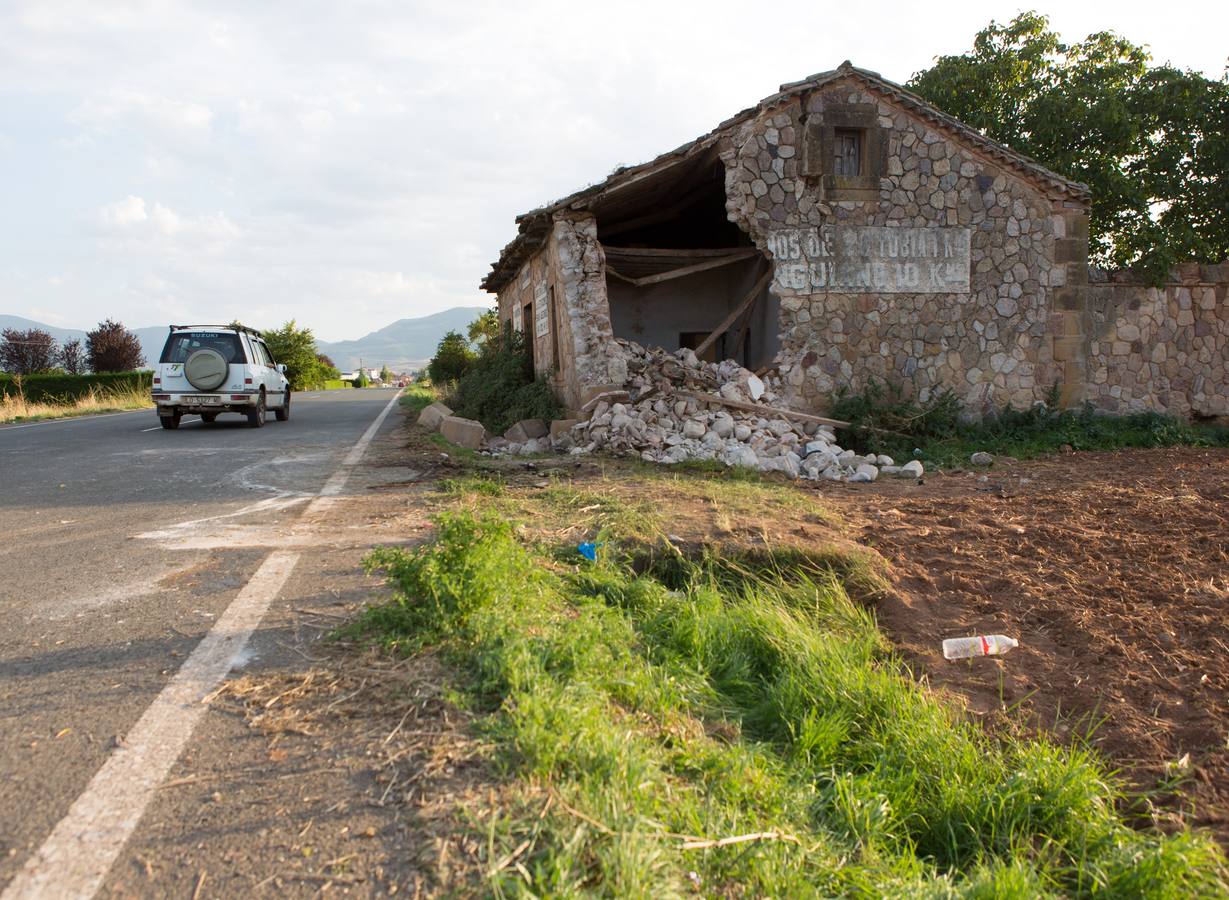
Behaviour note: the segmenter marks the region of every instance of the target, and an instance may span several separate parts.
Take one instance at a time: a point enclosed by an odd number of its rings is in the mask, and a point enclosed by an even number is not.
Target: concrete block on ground
[[[417,423],[430,430],[437,430],[441,422],[444,418],[452,415],[453,411],[443,403],[435,402],[426,407],[421,411]]]
[[[453,444],[471,449],[480,449],[487,435],[484,426],[478,421],[450,415],[445,417],[441,421],[439,430],[444,437]]]
[[[572,428],[582,420],[575,418],[566,418],[562,419],[553,420],[550,425],[549,433],[552,440],[556,440],[570,433]]]
[[[512,443],[523,443],[548,435],[548,429],[543,420],[534,418],[518,421],[505,432],[504,437]]]

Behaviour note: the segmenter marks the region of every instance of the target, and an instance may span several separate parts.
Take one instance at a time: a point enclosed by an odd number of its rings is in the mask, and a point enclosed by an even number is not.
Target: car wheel
[[[257,428],[261,427],[265,424],[266,418],[266,411],[265,394],[262,392],[259,396],[258,401],[256,406],[247,412],[248,423],[250,427]]]
[[[177,412],[170,415],[160,415],[159,418],[162,428],[169,430],[173,430],[179,427],[181,419],[181,414]]]
[[[284,395],[284,401],[283,405],[275,410],[275,416],[278,421],[287,421],[290,416],[291,393],[288,387]]]
[[[208,424],[214,423],[217,417],[218,413],[202,413],[200,417],[202,421]]]

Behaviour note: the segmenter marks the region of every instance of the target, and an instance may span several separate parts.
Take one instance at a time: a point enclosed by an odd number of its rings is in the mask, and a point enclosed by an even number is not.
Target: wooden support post
[[[701,357],[708,350],[755,301],[759,295],[767,286],[772,277],[773,272],[771,264],[768,269],[757,281],[755,285],[742,301],[738,305],[695,350],[697,357]]]
[[[743,318],[735,340],[733,353],[728,356],[732,359],[738,360],[741,354],[748,333],[750,322],[755,310],[756,304],[754,301],[747,311]]]
[[[606,273],[610,276],[629,284],[635,285],[637,280],[621,273],[615,269],[607,261],[606,268]]]

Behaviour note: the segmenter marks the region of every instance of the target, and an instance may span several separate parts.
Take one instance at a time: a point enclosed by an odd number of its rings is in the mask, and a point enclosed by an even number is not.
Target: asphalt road
[[[295,394],[291,420],[253,429],[237,416],[223,416],[211,427],[191,417],[176,432],[161,429],[152,410],[21,426],[0,426],[0,890],[46,837],[127,732],[286,532],[284,527],[318,491],[393,395],[387,389]],[[382,431],[394,428],[398,417],[388,417]]]

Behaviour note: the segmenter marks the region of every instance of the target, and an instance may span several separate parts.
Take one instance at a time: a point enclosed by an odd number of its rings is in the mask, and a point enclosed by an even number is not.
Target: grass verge
[[[686,894],[777,896],[841,895],[1190,897],[1224,895],[1225,860],[1212,840],[1189,831],[1167,836],[1128,829],[1116,810],[1119,788],[1094,755],[1033,738],[986,734],[913,680],[890,651],[869,614],[851,600],[843,585],[858,574],[800,554],[750,557],[655,555],[648,563],[605,540],[593,565],[578,559],[572,547],[550,550],[524,546],[506,519],[461,511],[440,516],[438,540],[420,550],[377,549],[366,564],[387,573],[396,593],[392,602],[368,610],[353,630],[401,654],[436,646],[471,676],[458,693],[500,749],[496,763],[523,786],[522,802],[475,821],[487,849],[483,877],[495,895],[675,896]],[[477,490],[497,499],[503,488]]]
[[[404,389],[400,402],[401,407],[411,414],[416,414],[429,405],[439,399],[436,391],[431,385],[420,382],[413,382]]]
[[[39,402],[30,402],[21,394],[0,394],[0,423],[7,423],[64,418],[154,407],[148,388],[134,387],[101,389],[92,387],[84,395],[63,403]]]

